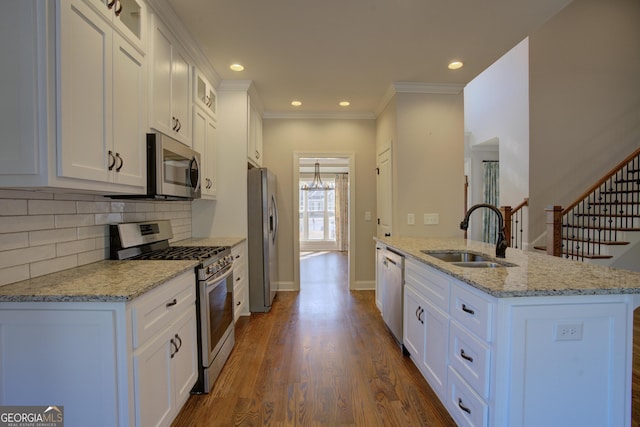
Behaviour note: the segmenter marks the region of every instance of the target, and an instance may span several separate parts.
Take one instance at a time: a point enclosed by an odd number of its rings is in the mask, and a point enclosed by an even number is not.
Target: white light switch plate
[[[435,225],[439,224],[439,214],[437,213],[425,213],[423,217],[423,221],[424,225]]]
[[[407,221],[408,225],[414,225],[415,223],[415,215],[413,213],[409,213],[407,217]]]

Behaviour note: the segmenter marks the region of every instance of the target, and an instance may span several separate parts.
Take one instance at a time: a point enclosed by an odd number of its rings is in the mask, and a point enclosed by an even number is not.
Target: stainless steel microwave
[[[149,133],[147,137],[147,196],[156,199],[176,200],[181,199],[196,199],[201,197],[201,169],[200,154],[187,146],[161,133]]]

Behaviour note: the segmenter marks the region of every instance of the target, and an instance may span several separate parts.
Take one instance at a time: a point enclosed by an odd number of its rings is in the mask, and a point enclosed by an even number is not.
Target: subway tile
[[[30,272],[28,264],[22,265],[0,269],[0,286],[24,280],[29,279]]]
[[[155,207],[154,203],[148,202],[136,202],[135,204],[135,208],[136,212],[153,212],[155,211]]]
[[[81,214],[86,213],[109,213],[111,204],[107,201],[95,202],[97,201],[77,201],[77,212]]]
[[[41,230],[54,228],[54,215],[34,215],[32,216],[10,216],[4,217],[0,216],[0,233],[7,233],[24,231]]]
[[[78,265],[84,265],[100,261],[106,259],[105,254],[105,248],[100,248],[95,250],[87,252],[80,253],[77,255],[78,259]]]
[[[31,263],[29,266],[31,278],[37,277],[55,272],[64,270],[78,266],[77,255],[73,254],[68,256],[55,258],[55,259]]]
[[[28,213],[27,205],[28,201],[19,199],[0,199],[0,215],[4,216],[19,215],[27,215]]]
[[[29,215],[56,214],[76,214],[76,202],[72,201],[48,200],[28,200],[28,211]]]
[[[111,201],[110,204],[110,212],[125,212],[125,202],[115,201]]]
[[[163,217],[163,213],[161,212],[147,212],[146,215],[146,220],[152,221],[153,220],[159,220],[164,219]]]
[[[56,256],[61,257],[66,256],[72,254],[76,254],[81,252],[85,252],[95,250],[95,239],[92,238],[90,239],[79,240],[75,241],[56,244]]]
[[[0,252],[0,268],[3,268],[20,265],[39,261],[47,259],[55,258],[56,254],[55,249],[55,245],[46,245],[12,250]]]
[[[0,189],[0,199],[53,199],[53,193],[44,192],[36,191],[12,190],[4,189]]]
[[[94,225],[96,226],[78,227],[77,232],[78,239],[94,238],[104,236],[108,236],[109,233],[107,225]]]
[[[126,212],[124,213],[123,214],[123,221],[126,222],[132,222],[145,221],[146,219],[146,214],[143,212]]]
[[[123,220],[123,214],[121,213],[112,213],[102,214],[98,213],[100,214],[95,214],[95,225],[104,224],[121,223]]]
[[[64,228],[75,227],[90,226],[95,225],[95,216],[92,214],[78,214],[74,215],[55,215],[55,228]]]
[[[58,200],[81,201],[91,201],[95,200],[95,195],[89,194],[80,194],[58,193],[54,193],[54,200]]]
[[[104,237],[100,237],[94,238],[95,246],[96,249],[101,248],[108,248],[109,246],[109,237],[107,236],[102,236]]]
[[[55,229],[36,231],[29,232],[29,245],[34,246],[49,244],[65,242],[77,240],[77,233],[76,228],[65,228],[61,229]]]
[[[18,233],[10,233],[0,234],[0,251],[4,251],[13,249],[24,248],[29,246],[29,236],[28,232],[22,232]]]

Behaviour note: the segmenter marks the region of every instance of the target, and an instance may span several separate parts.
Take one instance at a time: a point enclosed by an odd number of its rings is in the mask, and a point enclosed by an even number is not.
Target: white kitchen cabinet
[[[144,50],[146,39],[146,6],[144,2],[139,0],[83,0],[103,16],[103,18],[112,23],[115,29],[123,35],[126,39],[140,50]]]
[[[168,135],[188,146],[192,146],[191,123],[191,99],[190,95],[191,81],[191,61],[178,40],[169,29],[157,16],[153,15],[152,26],[152,39],[151,54],[152,58],[150,99],[150,127]]]
[[[231,252],[233,259],[234,294],[234,318],[236,322],[240,316],[246,316],[250,315],[248,297],[249,299],[248,284],[248,267],[246,253],[246,241],[244,241],[231,248]]]
[[[247,114],[248,120],[248,147],[247,149],[249,162],[255,166],[260,167],[262,166],[263,147],[262,122],[262,118],[261,113],[255,101],[249,95],[248,100],[248,110]]]
[[[191,308],[184,311],[180,317],[162,332],[143,345],[133,356],[133,368],[135,380],[136,425],[144,426],[151,425],[155,426],[169,425],[189,396],[190,391],[197,379],[197,354],[194,350],[196,346],[196,322],[195,311]]]
[[[56,187],[116,193],[144,193],[146,171],[144,134],[146,130],[146,85],[145,58],[141,39],[137,45],[130,42],[136,36],[129,30],[126,38],[119,29],[123,18],[101,12],[105,5],[79,0],[63,0],[59,2],[14,1],[3,4],[2,28],[17,30],[26,37],[2,37],[0,52],[4,57],[20,57],[18,61],[4,61],[1,68],[3,97],[1,102],[13,112],[3,119],[2,144],[6,154],[0,162],[0,185],[15,187]],[[142,29],[145,16],[143,3],[127,2],[138,5],[137,25]],[[48,34],[43,28],[51,28]]]
[[[0,302],[0,352],[2,359],[0,366],[0,405],[31,405],[56,404],[64,406],[66,426],[126,426],[169,425],[183,405],[197,379],[197,354],[195,308],[195,276],[192,269],[129,302]]]
[[[217,123],[201,108],[195,105],[193,115],[194,119],[193,128],[193,148],[201,154],[202,182],[202,198],[215,200],[217,195],[218,187],[217,171],[218,169],[217,161],[218,157],[217,136]]]
[[[384,272],[384,253],[386,249],[384,245],[376,244],[376,278],[375,301],[376,305],[379,311],[382,312],[382,283]]]
[[[442,401],[446,397],[448,352],[449,326],[448,306],[431,299],[433,292],[429,285],[435,282],[441,284],[443,277],[438,273],[430,271],[424,266],[408,258],[405,262],[405,302],[404,321],[405,327],[404,344],[410,353],[413,360]],[[449,289],[446,280],[444,289],[438,289],[438,293],[443,292],[448,296]],[[443,299],[448,302],[448,297]]]
[[[205,76],[194,66],[194,103],[198,105],[202,109],[213,119],[216,120],[217,106],[217,95],[213,86]]]

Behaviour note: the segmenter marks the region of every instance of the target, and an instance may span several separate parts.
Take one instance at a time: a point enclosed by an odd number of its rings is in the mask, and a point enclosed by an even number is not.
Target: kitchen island
[[[403,344],[422,373],[459,425],[480,426],[630,426],[633,328],[633,316],[640,292],[640,274],[577,262],[509,248],[504,259],[495,259],[495,246],[462,239],[418,238],[376,238],[380,250],[392,250],[405,256]],[[506,262],[513,266],[492,268],[474,268],[459,266],[431,256],[422,251],[462,251],[485,255],[493,261]]]

